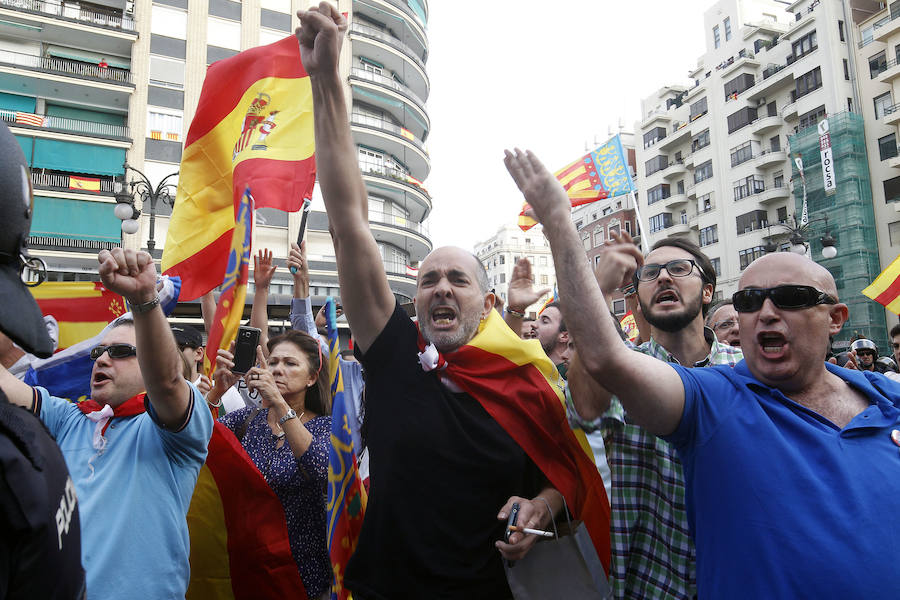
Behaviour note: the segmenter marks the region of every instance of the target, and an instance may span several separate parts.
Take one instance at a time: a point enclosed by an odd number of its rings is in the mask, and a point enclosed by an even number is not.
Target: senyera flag
[[[169,226],[162,262],[163,273],[181,275],[184,282],[182,293],[185,300],[197,298],[220,284],[226,268],[232,230],[237,219],[239,199],[248,185],[253,191],[257,208],[269,207],[289,211],[299,211],[304,199],[311,198],[315,177],[314,142],[311,86],[301,62],[297,38],[290,36],[278,42],[244,51],[235,56],[212,64],[208,69],[197,108],[185,141],[175,205]]]
[[[632,192],[636,189],[631,177],[620,136],[616,135],[604,144],[594,150],[559,170],[554,174],[566,191],[573,207]],[[526,232],[538,222],[526,214],[530,206],[524,204],[518,219],[518,226]]]
[[[209,334],[204,356],[204,372],[210,377],[215,368],[217,349],[228,349],[235,337],[243,314],[250,263],[252,235],[252,215],[254,199],[248,188],[244,193],[238,206],[238,218],[232,231],[231,247],[227,255],[227,269],[212,325]]]
[[[896,314],[900,314],[900,256],[898,256],[871,284],[862,291],[864,295],[884,306],[890,311]]]
[[[344,392],[342,373],[339,364],[340,352],[334,299],[328,297],[326,304],[326,319],[329,344],[329,374],[331,379],[332,405],[332,427],[329,460],[327,500],[327,542],[334,575],[331,593],[332,600],[344,600],[352,597],[352,593],[343,586],[343,579],[347,564],[357,545],[367,502],[367,495],[359,474],[346,404],[353,401]]]

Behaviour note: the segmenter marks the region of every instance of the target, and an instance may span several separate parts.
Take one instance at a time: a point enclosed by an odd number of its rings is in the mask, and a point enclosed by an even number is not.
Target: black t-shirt
[[[367,374],[366,391],[367,447],[371,449],[369,502],[357,549],[347,568],[344,585],[368,599],[432,598],[499,599],[511,597],[495,541],[502,538],[506,524],[497,519],[497,513],[512,495],[530,498],[539,493],[544,477],[522,449],[486,411],[477,400],[468,395],[451,393],[440,383],[436,372],[425,373],[418,362],[417,328],[398,304],[390,320],[361,360]]]
[[[0,599],[67,599],[83,598],[85,581],[81,558],[79,514],[74,486],[58,446],[41,421],[25,409],[11,404],[0,390]]]

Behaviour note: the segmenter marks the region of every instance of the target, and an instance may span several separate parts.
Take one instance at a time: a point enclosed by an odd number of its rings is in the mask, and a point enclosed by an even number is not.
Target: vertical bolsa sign
[[[832,155],[831,144],[828,120],[824,119],[818,125],[821,162],[824,184],[824,190],[827,196],[836,192],[836,183],[834,163]]]

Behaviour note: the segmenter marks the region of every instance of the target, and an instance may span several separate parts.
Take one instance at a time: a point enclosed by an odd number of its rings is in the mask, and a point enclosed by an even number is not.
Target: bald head
[[[807,257],[789,252],[777,252],[764,255],[751,263],[745,270],[740,280],[739,290],[749,286],[756,287],[773,287],[777,285],[790,283],[802,285],[811,285],[837,299],[837,291],[834,279],[830,272],[822,266]]]
[[[487,293],[490,289],[489,282],[486,270],[484,266],[478,258],[471,252],[462,248],[454,246],[442,246],[429,253],[420,265],[419,272],[424,273],[432,262],[445,258],[450,258],[457,261],[471,263],[472,271],[479,288],[482,293]]]

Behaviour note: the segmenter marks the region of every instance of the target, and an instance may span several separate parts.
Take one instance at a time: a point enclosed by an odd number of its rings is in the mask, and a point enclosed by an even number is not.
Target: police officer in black
[[[0,390],[0,599],[82,599],[85,594],[85,581],[81,558],[79,514],[75,489],[58,446],[39,419],[21,407],[10,404]],[[52,346],[37,305],[22,282],[21,275],[26,264],[35,264],[27,250],[33,206],[31,183],[23,152],[6,125],[0,122],[0,299],[0,331],[25,350],[43,358],[52,354]]]

